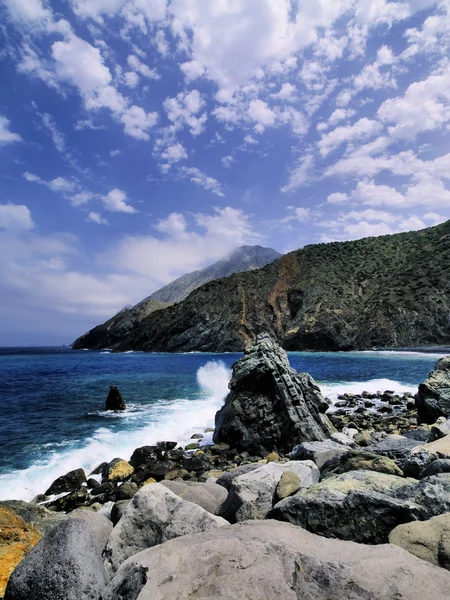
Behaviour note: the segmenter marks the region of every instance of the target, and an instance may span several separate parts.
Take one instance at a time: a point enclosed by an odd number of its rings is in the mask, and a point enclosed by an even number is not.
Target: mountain
[[[208,267],[184,275],[152,294],[149,298],[156,301],[163,302],[179,303],[183,300],[192,292],[199,287],[211,281],[229,276],[236,273],[243,272],[260,268],[280,258],[281,254],[274,250],[257,245],[255,246],[243,246],[237,249],[228,257],[219,261]]]
[[[203,269],[182,276],[140,302],[130,309],[126,308],[101,325],[97,326],[76,340],[72,346],[74,349],[87,348],[93,349],[112,348],[128,337],[134,328],[138,328],[141,322],[152,313],[166,308],[185,299],[193,290],[212,280],[225,277],[238,272],[258,269],[279,258],[281,254],[272,249],[257,246],[243,246],[233,251],[231,255]]]
[[[235,275],[208,283],[193,292],[181,303],[149,315],[118,345],[117,350],[176,351],[241,351],[259,332],[268,331],[286,350],[346,350],[379,347],[404,347],[450,343],[450,221],[438,226],[418,231],[347,242],[312,245],[290,253],[261,269]]]

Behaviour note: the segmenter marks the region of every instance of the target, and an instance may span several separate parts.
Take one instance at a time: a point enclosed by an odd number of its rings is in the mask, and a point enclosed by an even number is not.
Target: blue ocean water
[[[35,495],[44,491],[56,477],[80,466],[89,470],[101,462],[118,456],[128,459],[135,448],[161,440],[187,442],[193,434],[213,425],[215,412],[220,408],[227,393],[231,365],[239,358],[240,354],[166,354],[133,352],[118,354],[90,351],[73,351],[68,348],[0,348],[0,499],[13,498],[29,500]],[[324,394],[333,400],[341,393],[392,389],[399,392],[414,391],[446,351],[440,349],[433,352],[409,352],[289,353],[290,363],[296,370],[309,372],[321,386]],[[103,410],[110,384],[118,386],[127,404],[127,410],[122,413],[111,413]]]

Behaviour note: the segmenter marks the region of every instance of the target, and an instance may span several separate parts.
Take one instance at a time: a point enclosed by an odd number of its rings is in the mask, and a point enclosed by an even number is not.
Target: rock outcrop
[[[233,365],[233,374],[229,385],[230,391],[221,410],[216,415],[216,427],[213,439],[215,443],[225,442],[239,451],[271,451],[275,449],[288,453],[295,445],[305,441],[319,441],[327,439],[335,429],[324,414],[328,406],[312,377],[306,373],[299,374],[290,367],[287,355],[267,334],[261,334],[257,339],[256,345],[246,349],[244,356]]]
[[[193,292],[181,303],[150,315],[140,322],[117,346],[117,350],[136,350],[174,352],[197,351],[241,351],[250,343],[254,342],[258,333],[267,331],[287,350],[334,350],[369,349],[373,347],[405,347],[450,344],[450,331],[448,317],[450,310],[450,221],[437,226],[419,231],[346,242],[310,245],[290,253],[262,269],[238,274],[206,284]]]
[[[243,598],[247,600],[301,600],[305,599],[338,600],[391,600],[395,598],[409,600],[442,600],[447,597],[450,586],[450,573],[418,559],[401,548],[389,545],[375,547],[321,538],[289,524],[266,522],[246,522],[201,534],[185,536],[133,556],[123,564],[102,595],[103,600],[135,600],[139,598],[154,598],[160,600],[186,600],[193,598],[224,600]]]
[[[122,397],[122,396],[117,386],[111,386],[110,390],[107,397],[105,405],[105,410],[121,411],[126,409],[126,404]]]
[[[419,385],[418,392],[415,397],[419,423],[425,423],[432,424],[436,422],[439,417],[449,418],[450,414],[450,356],[439,360],[426,381]]]

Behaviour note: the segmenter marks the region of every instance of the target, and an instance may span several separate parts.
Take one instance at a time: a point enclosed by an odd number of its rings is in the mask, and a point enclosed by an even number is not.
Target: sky
[[[354,239],[424,228],[450,219],[450,0],[2,0],[0,14],[0,346],[66,344],[126,306],[135,303],[182,274],[207,266],[242,244],[262,244],[284,253],[311,243]]]

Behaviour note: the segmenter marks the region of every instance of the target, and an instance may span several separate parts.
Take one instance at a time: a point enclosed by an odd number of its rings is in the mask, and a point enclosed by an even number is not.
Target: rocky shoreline
[[[192,442],[182,449],[169,440],[136,449],[128,461],[118,457],[86,474],[81,468],[61,476],[30,503],[14,500],[0,502],[0,596],[8,600],[68,600],[77,599],[114,600],[212,598],[281,598],[441,600],[449,595],[450,580],[450,358],[442,359],[416,394],[395,395],[392,391],[341,395],[332,411],[314,380],[307,373],[297,374],[290,366],[285,352],[264,333],[234,366],[230,392],[222,409],[217,413],[213,444],[205,444],[201,434],[194,434]]]

